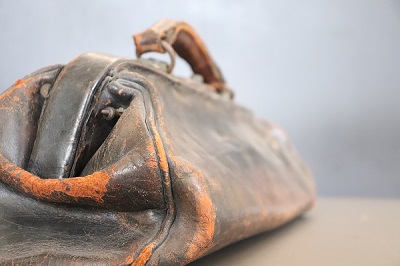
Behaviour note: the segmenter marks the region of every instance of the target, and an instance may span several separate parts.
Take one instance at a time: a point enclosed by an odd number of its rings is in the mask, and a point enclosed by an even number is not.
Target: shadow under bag
[[[152,60],[122,58],[99,53],[90,53],[79,56],[66,65],[56,65],[41,69],[19,80],[0,96],[0,264],[89,265],[183,265],[237,241],[280,226],[310,209],[315,199],[314,184],[310,173],[290,143],[284,131],[275,125],[260,119],[246,109],[235,104],[221,73],[195,31],[185,23],[163,20],[142,33],[134,36],[138,56],[147,52],[167,52],[171,57],[171,65]],[[175,53],[187,61],[195,73],[194,78],[180,78],[171,74],[175,60]]]

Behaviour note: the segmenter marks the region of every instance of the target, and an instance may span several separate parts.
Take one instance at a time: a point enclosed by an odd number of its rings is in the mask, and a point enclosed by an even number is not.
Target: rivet
[[[49,97],[50,87],[51,89],[51,84],[47,83],[43,85],[42,86],[40,89],[40,93],[43,98],[47,99]]]
[[[108,120],[112,120],[114,117],[116,112],[114,108],[110,107],[106,107],[106,108],[101,111],[101,112],[103,115],[104,119]]]
[[[106,107],[106,108],[101,111],[101,112],[106,120],[112,120],[116,115],[117,117],[121,116],[125,109],[121,107],[117,109],[116,109],[112,107]]]

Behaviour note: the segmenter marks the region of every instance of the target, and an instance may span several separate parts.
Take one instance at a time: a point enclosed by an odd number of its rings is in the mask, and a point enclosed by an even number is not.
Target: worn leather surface
[[[310,208],[314,199],[314,187],[309,172],[291,146],[284,132],[275,125],[259,119],[250,112],[215,92],[212,87],[187,79],[177,78],[135,60],[112,58],[94,79],[81,87],[79,82],[70,80],[71,86],[62,89],[80,92],[99,84],[97,90],[123,95],[122,104],[130,99],[129,106],[98,149],[87,162],[79,177],[57,179],[50,175],[37,176],[24,170],[34,163],[31,146],[39,151],[53,145],[49,151],[55,156],[45,156],[39,160],[40,165],[53,164],[58,155],[65,155],[70,146],[76,145],[76,137],[59,138],[58,147],[54,147],[54,139],[48,138],[48,143],[41,137],[58,131],[63,124],[56,124],[49,128],[42,125],[47,117],[57,114],[56,121],[67,121],[73,117],[79,130],[84,129],[88,120],[81,119],[88,114],[73,106],[63,112],[53,111],[52,101],[62,102],[56,93],[68,74],[60,75],[71,66],[49,68],[20,80],[0,97],[1,111],[0,202],[0,260],[5,264],[26,262],[49,264],[88,262],[109,264],[122,262],[144,264],[184,264],[236,241],[283,224]],[[105,55],[85,54],[73,62],[88,63],[103,59]],[[39,94],[40,86],[47,82],[54,84],[46,100]],[[80,108],[89,99],[86,91],[78,102],[63,100]],[[96,120],[104,122],[99,115]]]
[[[65,66],[58,65],[42,69],[19,80],[0,97],[0,265],[183,265],[232,243],[286,223],[311,208],[315,198],[314,184],[310,173],[290,143],[284,131],[274,124],[258,118],[248,110],[235,104],[233,100],[222,92],[211,82],[207,83],[166,74],[164,64],[146,60],[137,60],[96,53],[90,53],[78,57]],[[111,107],[115,110],[123,110],[122,114],[107,120],[101,111]]]
[[[51,93],[46,101],[46,105],[38,122],[40,134],[37,135],[30,158],[28,167],[28,171],[43,177],[60,178],[74,176],[72,169],[77,163],[75,157],[80,140],[84,138],[84,134],[89,131],[94,131],[97,133],[105,132],[107,136],[114,123],[99,119],[95,119],[100,123],[88,123],[89,118],[94,115],[92,106],[95,105],[101,92],[97,83],[101,82],[108,65],[112,64],[116,58],[98,54],[96,55],[86,55],[79,57],[73,62],[64,68],[59,75],[61,76],[51,88]],[[96,149],[104,141],[104,137],[95,135],[91,138],[98,141],[99,145],[93,145]],[[79,89],[70,89],[71,86],[79,86]],[[98,126],[102,122],[107,125]]]
[[[124,262],[120,260],[129,254],[146,240],[145,236],[152,236],[158,229],[162,220],[163,212],[158,210],[149,210],[137,212],[121,212],[65,206],[60,205],[56,206],[38,201],[21,194],[0,183],[0,202],[1,206],[0,217],[0,257],[1,265],[109,265]]]

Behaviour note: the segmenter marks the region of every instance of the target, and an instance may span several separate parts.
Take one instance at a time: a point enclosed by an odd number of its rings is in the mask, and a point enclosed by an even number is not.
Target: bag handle
[[[133,36],[136,47],[136,53],[138,57],[145,53],[150,52],[169,53],[171,57],[171,64],[169,70],[171,73],[175,61],[174,56],[176,51],[178,55],[188,62],[194,73],[201,75],[206,83],[214,87],[217,92],[221,93],[225,91],[230,91],[226,85],[222,73],[211,57],[206,47],[194,29],[184,21],[176,21],[164,19],[155,24],[151,27],[143,32]]]

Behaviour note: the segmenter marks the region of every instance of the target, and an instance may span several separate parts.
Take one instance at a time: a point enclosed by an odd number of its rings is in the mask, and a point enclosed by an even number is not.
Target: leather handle
[[[158,22],[148,29],[143,32],[133,36],[136,47],[136,53],[138,57],[147,52],[156,52],[163,53],[168,52],[162,42],[166,42],[173,47],[177,54],[189,63],[194,73],[201,75],[206,83],[214,87],[219,94],[227,89],[223,76],[219,68],[213,60],[204,44],[194,29],[186,23],[182,21],[175,21],[166,19]]]

